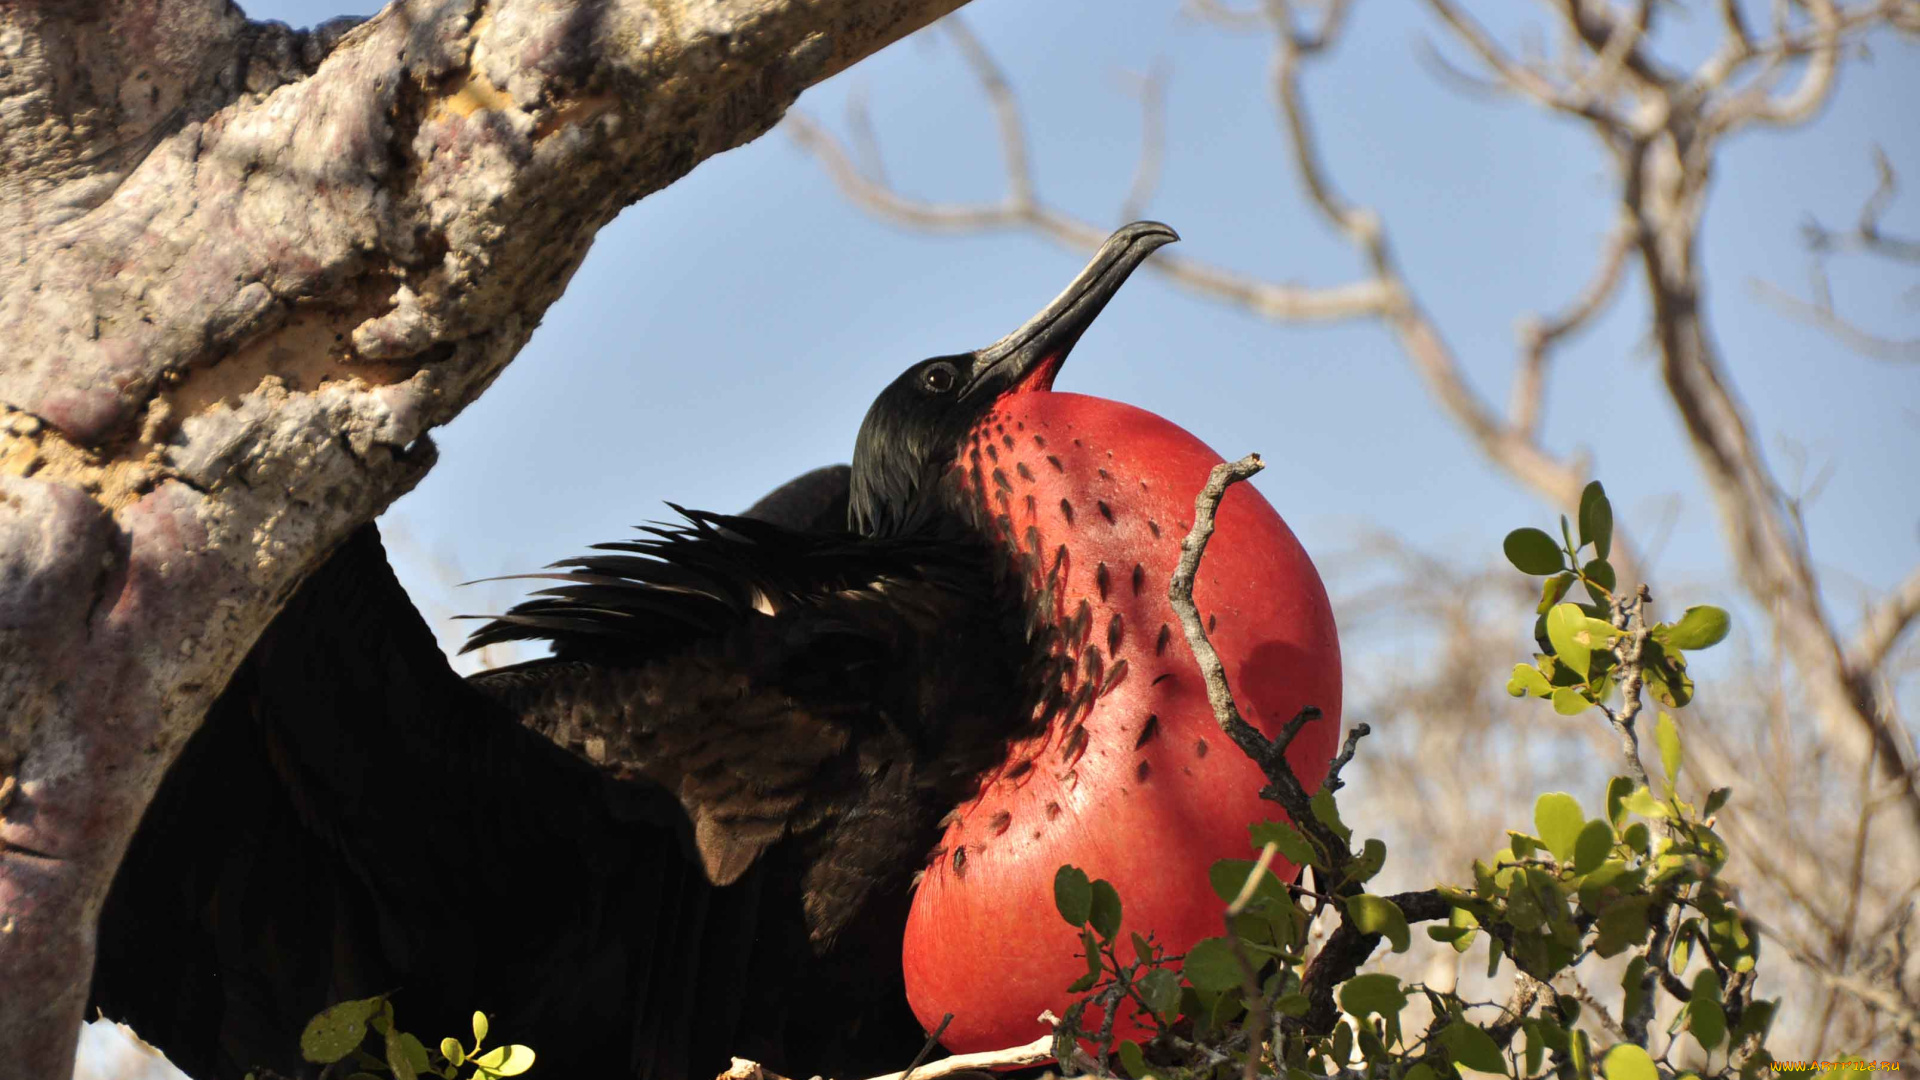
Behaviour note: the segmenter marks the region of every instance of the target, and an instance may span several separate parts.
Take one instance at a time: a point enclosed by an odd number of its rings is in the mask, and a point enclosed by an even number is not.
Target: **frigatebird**
[[[1087,594],[1113,589],[1106,561],[1069,571],[1065,543],[1050,560],[1007,494],[1020,483],[1044,486],[1024,459],[1013,469],[1013,434],[1045,447],[1041,431],[1026,432],[1007,402],[1049,391],[1056,371],[1092,320],[1147,256],[1178,237],[1147,221],[1117,230],[1068,289],[995,345],[911,365],[877,397],[856,438],[852,465],[801,478],[739,517],[678,508],[682,521],[556,564],[547,588],[479,629],[469,647],[507,640],[547,642],[552,656],[461,679],[444,658],[388,566],[373,525],[356,532],[302,584],[232,680],[165,779],[119,872],[102,913],[93,997],[198,1078],[238,1077],[253,1069],[308,1076],[297,1038],[307,1020],[331,1002],[391,993],[402,1027],[428,1037],[462,1030],[471,1010],[486,1012],[498,1037],[536,1049],[538,1074],[557,1077],[710,1078],[738,1054],[788,1074],[854,1077],[903,1068],[926,1036],[906,981],[917,971],[960,972],[924,945],[942,926],[914,908],[922,875],[954,903],[956,878],[964,878],[967,810],[1004,801],[1055,738],[1085,754],[1088,723],[1125,671],[1114,623],[1100,627],[1113,662],[1085,673],[1092,638]],[[1332,646],[1324,595],[1295,544],[1279,560],[1309,576],[1304,638]],[[1061,480],[1113,478],[1065,448],[1043,456]],[[1136,667],[1160,656],[1170,673],[1178,650],[1138,638]],[[1010,860],[976,843],[984,881]],[[974,1022],[967,1038],[990,1040],[1018,1026]],[[1240,830],[1246,800],[1213,800]],[[977,932],[980,900],[953,927]]]

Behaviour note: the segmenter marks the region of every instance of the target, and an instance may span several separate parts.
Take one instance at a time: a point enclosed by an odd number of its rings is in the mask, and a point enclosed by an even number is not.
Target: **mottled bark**
[[[0,556],[0,994],[0,1075],[59,1076],[69,1069],[90,970],[93,921],[116,864],[161,773],[304,568],[420,478],[433,460],[426,433],[474,398],[520,348],[581,261],[596,231],[626,205],[768,129],[803,89],[959,5],[950,0],[402,0],[367,22],[339,21],[309,33],[249,21],[226,0],[13,0],[0,6]]]

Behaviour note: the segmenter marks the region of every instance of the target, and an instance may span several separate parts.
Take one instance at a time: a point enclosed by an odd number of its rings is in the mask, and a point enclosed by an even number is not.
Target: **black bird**
[[[302,1026],[329,1003],[391,992],[402,1027],[432,1041],[464,1030],[471,1009],[489,1013],[496,1040],[531,1044],[545,1077],[711,1078],[737,1053],[797,1075],[859,1076],[903,1067],[925,1038],[903,996],[899,948],[913,881],[948,814],[1006,754],[1009,741],[1045,721],[1057,657],[1004,548],[948,476],[967,427],[1022,380],[1050,374],[1131,271],[1174,232],[1143,222],[1119,230],[1067,290],[1025,326],[989,348],[915,363],[877,398],[857,437],[853,466],[809,474],[740,517],[683,510],[683,522],[557,565],[554,586],[477,631],[468,647],[521,638],[551,642],[552,657],[460,679],[390,571],[374,527],[359,529],[306,580],[255,647],[167,776],[126,856],[102,912],[93,1004],[136,1030],[200,1080],[261,1069],[311,1076],[297,1049]]]

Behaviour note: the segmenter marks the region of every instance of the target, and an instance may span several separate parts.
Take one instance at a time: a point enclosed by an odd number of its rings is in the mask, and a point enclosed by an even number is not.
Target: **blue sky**
[[[414,554],[454,560],[467,576],[529,569],[665,513],[662,500],[735,510],[799,470],[845,458],[870,397],[910,361],[990,342],[1052,296],[1082,259],[1022,233],[930,238],[877,222],[839,197],[818,166],[778,130],[630,208],[612,224],[523,354],[481,401],[439,434],[442,464],[388,514],[403,575],[429,607],[470,610],[504,602],[512,592],[451,594]],[[1491,470],[1433,404],[1387,333],[1372,325],[1283,329],[1138,276],[1078,348],[1059,386],[1142,404],[1192,429],[1228,456],[1259,449],[1271,464],[1259,484],[1322,561],[1376,526],[1467,559],[1491,558],[1509,526],[1551,519],[1534,497]],[[1805,293],[1808,264],[1797,229],[1809,213],[1845,225],[1873,185],[1869,146],[1882,145],[1904,177],[1920,184],[1920,130],[1897,112],[1920,97],[1917,50],[1888,38],[1847,70],[1826,115],[1805,131],[1748,133],[1726,148],[1706,230],[1710,313],[1728,364],[1782,479],[1834,470],[1806,517],[1836,617],[1849,622],[1866,594],[1894,583],[1920,559],[1920,367],[1865,360],[1755,300],[1749,283],[1762,278]],[[1407,273],[1485,396],[1504,404],[1514,359],[1514,318],[1563,305],[1586,278],[1609,216],[1607,166],[1584,131],[1520,105],[1468,97],[1441,83],[1419,54],[1436,32],[1416,4],[1360,4],[1340,52],[1308,76],[1329,170],[1348,196],[1383,213]],[[1112,221],[1131,177],[1140,126],[1122,72],[1168,66],[1170,143],[1164,184],[1147,211],[1183,232],[1181,252],[1274,279],[1333,284],[1358,274],[1358,260],[1304,205],[1266,96],[1267,43],[1189,22],[1170,0],[979,1],[964,14],[1022,94],[1042,198],[1095,221]],[[1544,430],[1549,447],[1590,449],[1621,513],[1650,533],[1661,501],[1677,494],[1685,505],[1655,564],[1658,577],[1731,590],[1717,522],[1645,344],[1645,306],[1632,282],[1623,302],[1557,357]],[[998,149],[982,95],[945,39],[921,34],[805,94],[798,108],[839,128],[849,91],[866,94],[894,183],[923,197],[984,200],[1000,194]],[[1896,336],[1916,334],[1915,274],[1852,259],[1833,266],[1840,303],[1861,321]],[[1676,12],[1663,39],[1678,57],[1703,54],[1718,24]],[[342,8],[303,1],[249,4],[249,14],[307,25]],[[1920,198],[1907,198],[1887,217],[1887,227],[1920,233]],[[1492,3],[1480,15],[1507,30],[1535,16]]]

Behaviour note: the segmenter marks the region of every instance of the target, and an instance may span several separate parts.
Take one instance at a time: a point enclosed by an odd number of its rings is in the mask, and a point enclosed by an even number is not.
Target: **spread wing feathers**
[[[701,869],[694,828],[675,795],[643,782],[616,782],[525,726],[500,701],[453,673],[389,568],[371,525],[355,535],[304,584],[262,638],[162,783],[120,869],[102,913],[92,999],[109,1017],[126,1021],[202,1080],[267,1068],[295,1077],[312,1073],[297,1050],[303,1024],[331,1002],[393,992],[404,1025],[423,1034],[462,1030],[470,1009],[488,1011],[501,1037],[535,1046],[553,1076],[714,1076],[734,1052],[776,1062],[808,1039],[832,1039],[860,1014],[800,1016],[808,1005],[783,993],[812,962],[789,849],[778,845],[720,889]],[[640,578],[623,569],[583,568],[590,599],[555,598],[538,630],[566,643],[603,641],[613,625],[644,642],[652,597],[668,619],[702,619],[752,601],[718,581],[718,563],[620,554],[650,564]],[[698,517],[688,534],[656,537],[677,556],[717,545],[756,551],[752,524]],[[922,1037],[902,1002],[865,1014],[864,1048],[893,1037],[909,1056]],[[855,1076],[881,1062],[840,1061]]]
[[[640,526],[644,538],[593,545],[597,553],[553,563],[549,573],[523,577],[560,582],[488,622],[470,636],[463,652],[507,641],[547,640],[558,658],[633,664],[686,645],[690,640],[724,634],[757,616],[778,616],[804,608],[821,617],[807,621],[808,633],[854,632],[844,617],[852,606],[886,597],[892,619],[929,613],[914,585],[934,585],[933,594],[964,589],[984,560],[957,536],[874,540],[847,533],[798,530],[756,519],[687,509],[670,503],[686,524]]]

